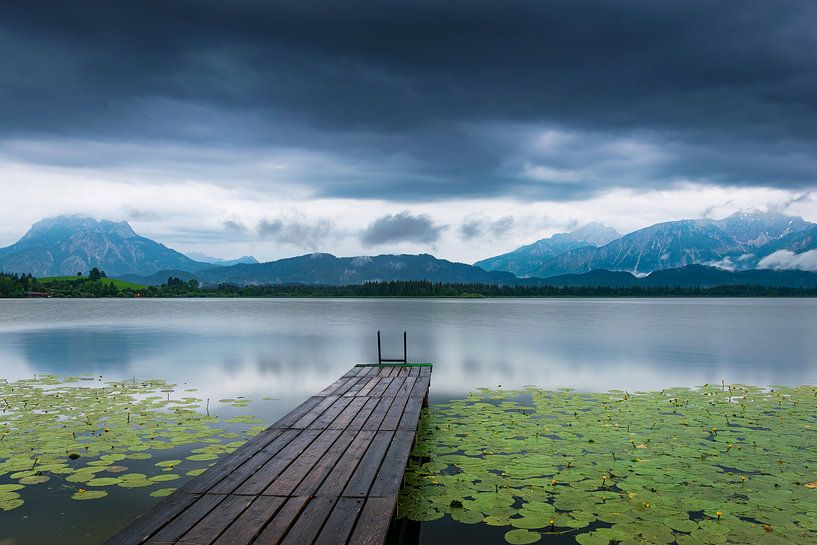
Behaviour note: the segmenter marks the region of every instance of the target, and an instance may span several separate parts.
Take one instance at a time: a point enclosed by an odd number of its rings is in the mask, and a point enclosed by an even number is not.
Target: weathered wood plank
[[[330,426],[332,423],[338,416],[349,404],[354,398],[346,397],[341,397],[322,414],[310,424],[306,427],[310,429],[324,429]]]
[[[324,524],[331,512],[337,502],[338,498],[325,496],[321,497],[313,498],[304,509],[300,516],[294,523],[284,539],[281,545],[298,545],[311,544],[319,533]]]
[[[378,430],[391,405],[395,398],[380,397],[377,405],[361,429],[374,431]]]
[[[228,496],[186,533],[177,542],[194,545],[209,545],[219,537],[244,511],[252,502],[253,498],[248,496]]]
[[[194,491],[208,492],[219,494],[230,494],[241,484],[269,461],[273,457],[284,448],[288,446],[294,438],[299,435],[300,430],[289,429],[282,432],[280,436],[234,470],[224,476],[219,480],[211,484],[210,481],[202,481],[202,485],[200,488],[192,487]],[[206,476],[210,472],[206,472],[201,476]]]
[[[338,416],[328,426],[329,429],[338,429],[343,430],[347,428],[359,413],[368,401],[370,399],[366,397],[354,397],[350,402]]]
[[[340,396],[333,395],[324,397],[321,401],[294,423],[290,428],[297,429],[305,429],[328,409],[338,400]]]
[[[322,390],[316,395],[323,396],[332,395],[335,391],[348,382],[350,378],[357,377],[356,372],[352,372],[350,371]]]
[[[315,495],[340,496],[375,436],[375,432],[362,430],[357,435],[351,444],[323,482]]]
[[[347,429],[343,431],[340,436],[331,447],[300,482],[292,495],[299,496],[313,496],[329,474],[336,466],[338,462],[357,435],[357,431]]]
[[[324,430],[319,437],[315,440],[264,490],[263,495],[289,496],[341,435],[341,430]]]
[[[381,400],[380,398],[368,398],[365,404],[354,418],[348,425],[347,429],[354,430],[358,430],[362,429]]]
[[[341,497],[338,500],[332,512],[312,545],[343,545],[350,543],[348,539],[354,527],[364,503],[364,499]]]
[[[405,380],[398,391],[396,396],[403,396],[408,397],[411,393],[414,387],[418,377],[408,376]]]
[[[385,416],[378,429],[383,430],[396,430],[399,424],[403,412],[406,406],[406,404],[409,398],[405,397],[394,397],[389,410]]]
[[[356,395],[361,396],[368,396],[372,389],[381,381],[381,377],[373,377],[367,382],[365,386],[358,391]]]
[[[284,433],[284,430],[276,429],[268,429],[248,441],[243,447],[224,457],[213,467],[201,475],[195,478],[182,487],[182,491],[190,493],[205,493],[213,486],[262,450],[268,447]]]
[[[133,545],[145,543],[150,536],[165,525],[199,499],[201,496],[197,494],[190,494],[176,493],[160,502],[147,512],[143,514],[132,523],[105,541],[102,545]]]
[[[394,431],[377,431],[365,454],[357,466],[348,483],[344,489],[342,495],[349,497],[366,497],[375,477],[379,470],[392,439]]]
[[[390,378],[381,378],[377,385],[367,394],[371,397],[378,397],[382,396],[385,391],[394,379]]]
[[[385,397],[395,397],[398,393],[401,387],[404,383],[406,378],[405,376],[399,376],[392,379],[387,388],[383,391],[381,395]]]
[[[236,489],[234,493],[241,494],[258,495],[294,461],[321,433],[321,430],[304,430],[265,464],[255,472]]]
[[[428,391],[430,384],[430,376],[422,376],[417,379],[410,395],[410,396],[415,397],[425,397]]]
[[[271,425],[270,428],[286,429],[290,428],[297,421],[311,410],[319,403],[324,400],[325,396],[312,396],[303,403],[294,409],[289,413]]]
[[[382,497],[373,497],[367,499],[357,522],[354,530],[348,542],[355,545],[381,545],[385,542],[391,522],[396,502],[396,498]]]
[[[252,543],[261,530],[274,516],[285,502],[287,498],[281,497],[261,496],[257,497],[245,496],[253,502],[216,540],[212,545],[247,545]]]
[[[214,495],[202,495],[198,500],[188,507],[175,518],[149,538],[148,543],[153,544],[175,542],[195,525],[220,503],[224,500],[226,496]]]
[[[397,431],[394,436],[371,488],[368,493],[368,497],[396,497],[400,489],[408,460],[415,436],[414,431]]]
[[[413,432],[417,429],[423,405],[424,397],[410,397],[403,410],[400,417],[400,421],[397,427],[400,430],[409,430]]]
[[[279,509],[271,520],[252,543],[255,545],[276,545],[280,544],[284,536],[303,510],[311,498],[305,497],[291,497],[286,500],[283,506]]]
[[[364,387],[365,387],[372,378],[378,378],[376,377],[371,377],[367,375],[367,376],[357,378],[357,382],[345,391],[342,395],[349,397],[350,396],[354,396]]]

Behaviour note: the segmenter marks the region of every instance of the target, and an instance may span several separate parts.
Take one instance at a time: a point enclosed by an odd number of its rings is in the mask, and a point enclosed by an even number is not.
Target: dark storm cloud
[[[0,47],[7,53],[0,62],[0,138],[11,142],[0,149],[8,157],[40,161],[23,142],[40,139],[80,141],[151,142],[259,153],[279,148],[311,150],[334,167],[307,161],[295,181],[311,187],[316,195],[419,200],[447,197],[513,195],[522,198],[577,199],[614,187],[659,187],[689,179],[714,184],[806,188],[815,185],[817,164],[817,5],[810,0],[685,2],[599,0],[399,2],[160,2],[18,2],[5,7],[0,24]],[[119,159],[138,162],[167,161],[146,151]],[[541,143],[540,134],[554,131],[563,137],[559,143]],[[71,165],[83,152],[79,144],[60,160]],[[258,174],[243,181],[262,187],[268,178]],[[95,150],[87,163],[114,155]]]
[[[374,220],[362,233],[360,239],[363,245],[369,247],[388,243],[411,242],[427,244],[436,242],[447,226],[437,225],[426,215],[412,215],[405,211],[397,214],[388,214]]]

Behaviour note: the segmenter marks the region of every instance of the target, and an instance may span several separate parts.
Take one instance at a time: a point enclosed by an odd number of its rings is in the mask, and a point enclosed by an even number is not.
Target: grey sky
[[[0,182],[12,197],[0,205],[0,243],[11,243],[36,216],[76,212],[132,221],[137,229],[178,247],[238,255],[252,251],[271,258],[311,250],[343,252],[439,249],[446,257],[474,259],[594,218],[626,231],[651,221],[789,203],[790,211],[816,220],[812,196],[797,199],[817,187],[817,5],[809,0],[674,2],[604,0],[399,2],[145,2],[121,3],[95,1],[16,3],[4,7],[0,34],[0,74]],[[405,212],[407,218],[426,218],[435,235],[392,238],[394,248],[365,237],[370,225]],[[55,197],[32,207],[26,188],[41,190]],[[638,195],[651,195],[652,210],[645,210]]]

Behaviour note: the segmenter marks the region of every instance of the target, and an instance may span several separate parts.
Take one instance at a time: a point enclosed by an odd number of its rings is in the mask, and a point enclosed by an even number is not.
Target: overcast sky
[[[775,208],[817,222],[817,7],[812,0],[661,1],[649,0],[412,1],[193,1],[117,2],[88,0],[80,2],[17,2],[4,5],[0,28],[0,246],[15,242],[33,222],[45,216],[79,213],[128,222],[139,232],[178,249],[229,258],[250,253],[263,260],[317,251],[346,255],[423,251],[468,263],[596,219],[625,232],[660,221],[708,216],[721,217],[738,210]]]

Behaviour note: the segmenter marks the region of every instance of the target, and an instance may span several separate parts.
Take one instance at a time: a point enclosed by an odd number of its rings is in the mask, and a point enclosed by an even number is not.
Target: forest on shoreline
[[[229,284],[202,286],[195,280],[186,281],[172,277],[160,286],[142,286],[94,274],[85,276],[38,279],[31,275],[0,274],[0,298],[174,298],[197,297],[302,297],[306,298],[351,297],[431,297],[452,298],[515,297],[817,297],[817,286],[810,288],[797,288],[737,285],[706,287],[624,287],[589,286],[577,287],[543,286],[506,286],[490,284],[435,283],[421,280],[378,282],[341,286],[292,284],[282,285],[256,285],[240,286]]]

